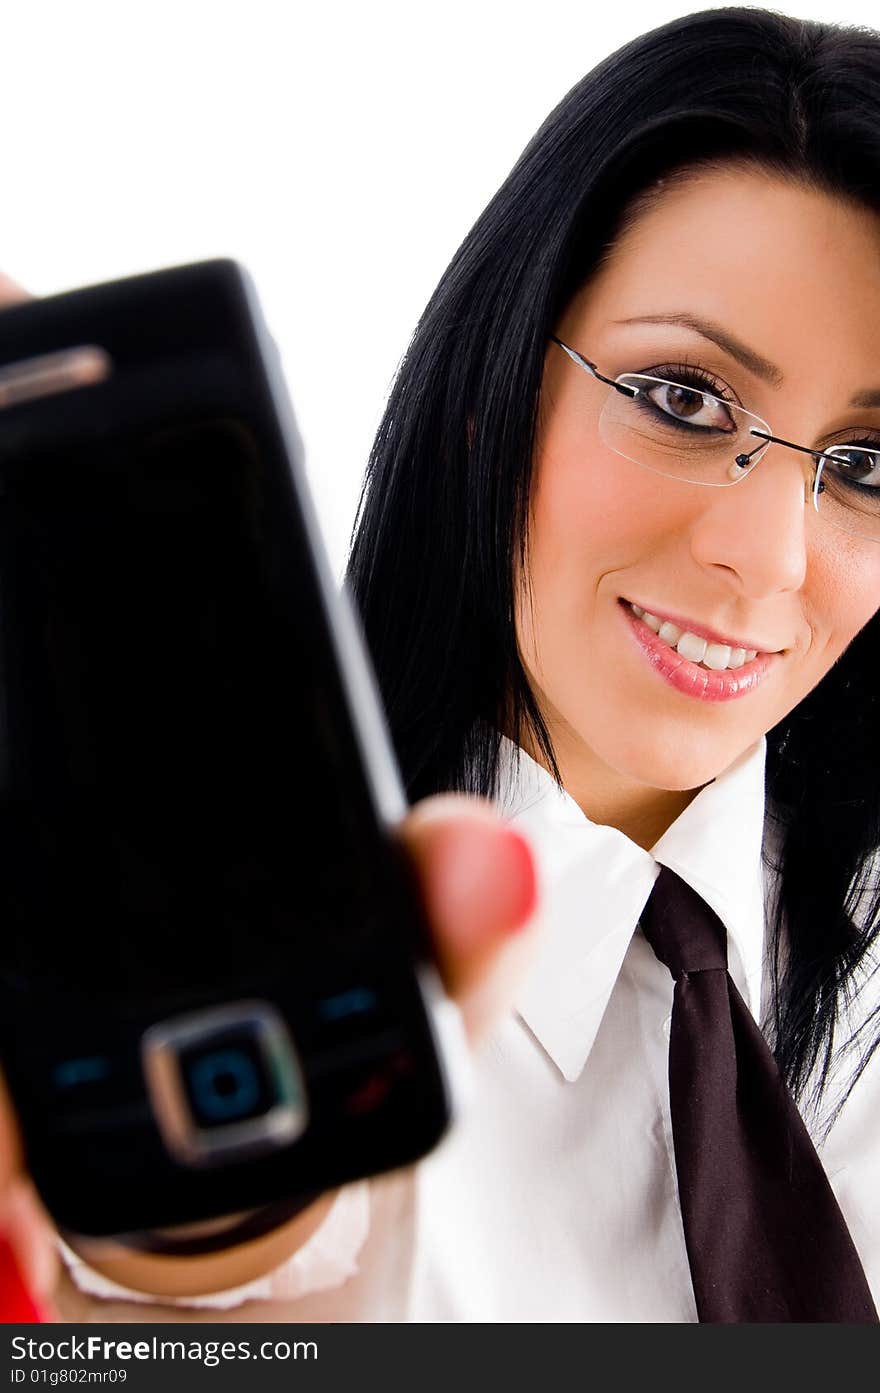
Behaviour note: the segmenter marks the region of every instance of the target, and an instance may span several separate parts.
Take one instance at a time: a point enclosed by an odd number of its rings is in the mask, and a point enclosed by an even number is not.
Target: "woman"
[[[301,1319],[724,1320],[701,1303],[686,1196],[666,1074],[674,982],[648,935],[646,904],[664,865],[719,916],[735,987],[763,1026],[833,1181],[840,1225],[875,1296],[880,1288],[880,1239],[871,1184],[879,1178],[877,1017],[870,976],[878,912],[878,735],[873,669],[880,599],[880,215],[880,37],[736,8],[680,19],[630,44],[587,76],[550,116],[460,249],[424,315],[398,377],[374,448],[350,569],[411,796],[456,789],[493,796],[536,851],[544,900],[534,958],[516,1001],[478,1057],[477,1101],[450,1141],[415,1174],[348,1188],[258,1260],[232,1249],[224,1270],[171,1265],[181,1278],[144,1271],[131,1256],[89,1256],[119,1283],[164,1292],[165,1302],[136,1306],[80,1265],[55,1299],[69,1317],[169,1319],[168,1296],[246,1285],[174,1310],[179,1319]],[[505,991],[498,942],[523,918],[529,877],[483,813],[470,841],[461,823],[430,806],[414,824],[447,973],[477,1011]],[[493,878],[514,890],[506,907],[463,936],[444,896],[491,904]]]
[[[350,570],[412,795],[444,787],[496,793],[503,731],[553,773],[586,816],[652,848],[702,788],[767,732],[768,853],[778,865],[769,912],[764,1018],[784,1075],[822,1136],[877,1038],[865,997],[848,1023],[843,1006],[868,968],[877,914],[877,738],[869,653],[876,651],[879,590],[875,496],[868,526],[844,511],[825,532],[835,487],[829,478],[812,517],[803,513],[804,455],[773,444],[753,475],[733,488],[694,488],[693,435],[657,447],[643,415],[631,427],[620,394],[582,369],[589,359],[606,379],[637,370],[684,385],[685,394],[654,390],[653,403],[716,432],[730,414],[724,405],[696,407],[696,391],[715,394],[771,421],[773,434],[807,445],[845,439],[850,425],[877,442],[878,417],[844,414],[857,383],[876,381],[878,361],[854,318],[842,347],[840,316],[876,274],[877,163],[880,150],[877,35],[829,30],[750,10],[693,15],[634,42],[586,77],[551,115],[456,257],[418,326],[377,441]],[[777,651],[759,685],[732,702],[686,700],[721,681],[670,663],[623,610],[627,600],[672,622],[660,639],[713,629],[749,648]],[[560,1039],[558,1017],[568,999],[558,980],[546,1000],[532,987],[526,1019],[569,1077],[582,1068],[594,1020],[577,1039]],[[836,1165],[844,1165],[845,1108],[827,1140]],[[824,603],[846,591],[855,608],[841,628]],[[711,867],[717,890],[736,919],[734,893]],[[614,1187],[600,1187],[606,1214],[624,1203]],[[605,1311],[627,1310],[625,1292]],[[582,967],[573,954],[558,972]]]

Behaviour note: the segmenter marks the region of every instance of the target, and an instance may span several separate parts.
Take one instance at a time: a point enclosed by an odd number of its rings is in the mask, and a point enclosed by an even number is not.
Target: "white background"
[[[301,4],[286,0],[81,0],[0,0],[0,115],[2,119],[0,266],[36,294],[217,255],[237,256],[252,270],[281,353],[307,449],[309,475],[335,568],[341,574],[367,453],[391,379],[415,322],[451,255],[548,111],[587,70],[621,43],[701,4],[638,0],[613,5],[591,0],[470,0]],[[774,7],[802,17],[880,25],[877,0],[794,0]]]

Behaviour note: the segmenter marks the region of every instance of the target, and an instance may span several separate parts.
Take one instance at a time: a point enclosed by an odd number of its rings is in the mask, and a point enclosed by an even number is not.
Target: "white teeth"
[[[631,603],[629,608],[666,643],[686,659],[715,671],[738,668],[756,659],[757,651],[731,647],[722,643],[710,642],[688,631],[681,630],[677,625],[652,614]]]
[[[713,670],[721,670],[728,667],[731,654],[730,646],[718,643],[708,643],[703,661],[705,666]]]
[[[677,652],[686,659],[695,663],[701,663],[706,655],[707,641],[687,631],[681,635],[676,645]]]

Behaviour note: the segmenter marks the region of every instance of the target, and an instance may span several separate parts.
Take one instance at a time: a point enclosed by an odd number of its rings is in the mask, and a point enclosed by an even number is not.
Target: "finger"
[[[436,956],[447,989],[462,1006],[470,1035],[481,1035],[510,1003],[531,949],[531,935],[523,932],[533,921],[537,895],[535,866],[527,841],[484,800],[444,794],[417,805],[401,827],[402,840],[413,858],[433,936]]]
[[[14,1112],[4,1077],[0,1070],[0,1210],[14,1176],[22,1170],[22,1152],[19,1132]]]
[[[15,1254],[22,1277],[30,1293],[38,1298],[45,1299],[53,1292],[57,1282],[59,1267],[59,1257],[51,1222],[42,1207],[31,1183],[23,1178],[13,1183],[3,1214],[3,1232]]]
[[[22,1174],[22,1151],[18,1129],[4,1079],[0,1073],[0,1318],[4,1323],[42,1319],[42,1312],[33,1302],[50,1291],[55,1279],[54,1242],[49,1224],[37,1201],[30,1184]]]
[[[0,307],[31,299],[32,295],[0,270]]]

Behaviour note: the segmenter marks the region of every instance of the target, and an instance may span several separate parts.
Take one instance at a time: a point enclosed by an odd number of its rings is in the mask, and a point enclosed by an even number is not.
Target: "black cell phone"
[[[305,483],[299,440],[278,360],[248,274],[232,261],[212,261],[101,285],[7,308],[0,318],[0,1047],[35,1184],[59,1226],[84,1235],[124,1234],[255,1210],[415,1160],[438,1141],[450,1118],[450,1085],[441,1038],[455,1051],[456,1017],[435,985],[418,887],[392,831],[406,806],[360,631],[327,563]]]

